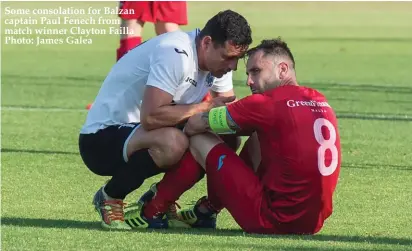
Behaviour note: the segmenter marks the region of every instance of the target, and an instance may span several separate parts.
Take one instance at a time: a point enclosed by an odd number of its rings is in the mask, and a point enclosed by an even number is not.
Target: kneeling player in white
[[[193,115],[234,100],[232,77],[232,71],[236,70],[238,61],[245,53],[252,41],[250,27],[245,18],[235,12],[228,10],[217,14],[209,20],[203,29],[190,32],[179,31],[163,34],[144,43],[129,52],[116,63],[106,78],[100,90],[81,130],[79,140],[80,153],[86,166],[97,175],[112,177],[105,186],[101,187],[95,195],[93,202],[101,217],[103,227],[113,229],[130,229],[134,227],[148,227],[161,228],[168,227],[168,221],[163,218],[149,220],[142,218],[140,222],[125,222],[123,201],[128,194],[140,187],[144,180],[164,171],[177,163],[188,148],[188,138],[176,127]],[[206,93],[211,90],[214,96],[212,100],[201,102]]]

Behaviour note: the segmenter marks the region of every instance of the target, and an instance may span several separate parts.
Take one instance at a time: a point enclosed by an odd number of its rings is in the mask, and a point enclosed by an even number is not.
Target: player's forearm
[[[198,113],[206,112],[212,108],[208,102],[203,102],[198,104],[184,105],[168,105],[162,106],[156,109],[152,112],[148,114],[142,116],[141,121],[142,125],[145,130],[152,130],[164,127],[171,126],[175,126],[185,121],[190,117]]]

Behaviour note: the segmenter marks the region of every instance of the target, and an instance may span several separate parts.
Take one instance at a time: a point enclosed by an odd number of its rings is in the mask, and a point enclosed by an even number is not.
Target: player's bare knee
[[[162,128],[162,133],[158,135],[158,141],[156,145],[150,150],[153,158],[156,163],[159,167],[167,167],[176,164],[182,157],[188,148],[189,144],[189,141],[185,134],[179,130],[174,128]]]
[[[188,148],[189,144],[189,141],[185,134],[179,130],[175,129],[171,132],[170,137],[167,142],[165,151],[167,155],[171,162],[173,162],[177,163],[181,158],[185,152]]]
[[[216,134],[210,133],[201,133],[203,134],[198,134],[191,137],[189,142],[190,146],[200,150],[202,152],[209,152],[214,146],[218,144],[223,143],[222,139],[217,136]]]
[[[189,146],[189,149],[193,157],[196,161],[198,163],[199,163],[202,168],[205,169],[205,160],[199,150],[195,147]]]
[[[204,133],[196,135],[190,137],[189,144],[190,150],[192,154],[198,163],[200,163],[203,167],[205,166],[206,158],[211,149],[217,145],[221,143],[223,143],[222,139],[220,138],[216,135],[212,133]]]

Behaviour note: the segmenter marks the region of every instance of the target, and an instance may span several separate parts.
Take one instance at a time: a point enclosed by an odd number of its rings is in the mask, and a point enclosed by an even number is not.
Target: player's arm
[[[145,91],[142,99],[141,116],[141,123],[144,129],[151,130],[169,126],[174,126],[186,120],[191,116],[197,113],[207,111],[212,108],[211,102],[204,102],[199,104],[185,105],[173,105],[172,102],[178,86],[182,81],[189,69],[189,59],[188,55],[181,53],[177,53],[174,46],[159,47],[150,60],[150,70]],[[184,48],[178,48],[179,52]]]
[[[191,116],[197,113],[206,111],[210,110],[211,106],[211,102],[203,102],[198,104],[184,105],[173,105],[172,102],[173,96],[166,92],[156,87],[148,86],[145,91],[142,106],[141,119],[141,123],[144,129],[148,130],[152,130],[164,127],[171,126],[175,126],[181,123],[186,120]]]
[[[204,112],[196,115],[190,118],[185,128],[185,132],[190,136],[196,134],[208,131],[212,131],[218,134],[233,134],[244,131],[250,132],[256,130],[263,125],[271,122],[272,106],[268,105],[267,97],[260,95],[253,95],[242,99],[227,106],[217,107],[212,109],[208,112]]]

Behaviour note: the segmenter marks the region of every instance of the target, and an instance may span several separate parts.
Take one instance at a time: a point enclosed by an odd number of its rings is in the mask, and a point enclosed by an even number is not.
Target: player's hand
[[[183,132],[189,136],[190,136],[201,133],[207,131],[208,125],[202,118],[202,114],[200,113],[190,117],[186,124],[186,125],[183,131],[185,131]]]
[[[220,107],[220,106],[224,106],[228,103],[234,102],[233,101],[237,98],[234,96],[226,97],[220,96],[222,97],[216,97],[211,100],[210,99],[211,104],[211,108]]]

